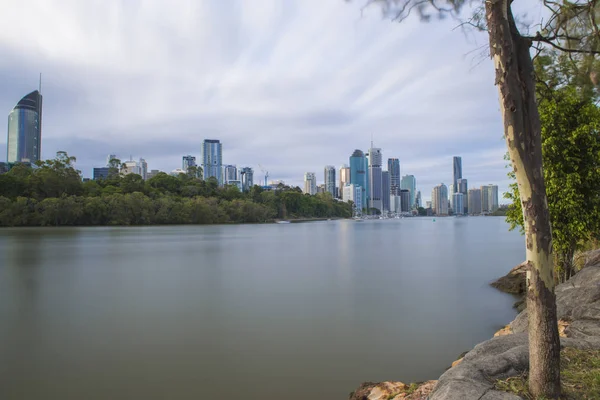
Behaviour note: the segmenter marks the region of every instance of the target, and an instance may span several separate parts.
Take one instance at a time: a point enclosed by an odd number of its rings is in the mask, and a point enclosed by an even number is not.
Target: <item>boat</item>
[[[279,224],[288,224],[291,222],[287,220],[281,220],[276,222]]]

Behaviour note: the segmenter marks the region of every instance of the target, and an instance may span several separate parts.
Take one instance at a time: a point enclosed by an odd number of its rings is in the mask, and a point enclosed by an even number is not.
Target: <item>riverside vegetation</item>
[[[282,185],[271,192],[254,185],[247,193],[241,193],[236,186],[219,187],[216,179],[210,178],[205,181],[197,178],[193,174],[176,176],[160,173],[146,181],[138,174],[120,175],[114,162],[107,179],[82,182],[81,175],[73,166],[75,159],[60,151],[55,159],[39,162],[36,168],[16,164],[8,173],[0,175],[0,226],[62,226],[117,225],[185,224],[259,223],[270,222],[277,218],[317,218],[348,217],[352,215],[351,204],[336,201],[327,193],[314,196],[304,195],[300,189]]]

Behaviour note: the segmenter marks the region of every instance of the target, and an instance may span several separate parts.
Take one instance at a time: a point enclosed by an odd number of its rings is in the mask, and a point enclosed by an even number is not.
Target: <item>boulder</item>
[[[526,264],[527,263],[523,262],[511,270],[506,276],[502,277],[495,281],[490,285],[504,292],[512,294],[521,295],[525,293],[526,287]]]

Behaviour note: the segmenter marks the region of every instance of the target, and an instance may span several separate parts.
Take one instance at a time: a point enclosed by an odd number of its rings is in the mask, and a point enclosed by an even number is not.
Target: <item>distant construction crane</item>
[[[261,171],[264,175],[264,186],[267,186],[267,181],[269,176],[269,172],[265,170],[265,168],[260,164],[258,164],[258,165],[261,170]]]

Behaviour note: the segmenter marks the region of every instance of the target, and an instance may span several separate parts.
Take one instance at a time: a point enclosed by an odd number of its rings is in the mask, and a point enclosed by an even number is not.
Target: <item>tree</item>
[[[542,98],[539,106],[542,131],[542,150],[549,208],[553,235],[556,271],[559,281],[565,281],[574,274],[573,261],[574,253],[600,229],[600,168],[600,111],[584,91],[569,86],[556,90]],[[523,227],[523,217],[517,184],[512,184],[509,192],[505,196],[512,201],[506,218],[513,230],[516,226]]]
[[[529,352],[530,356],[529,389],[534,397],[558,398],[560,394],[560,345],[558,333],[554,287],[554,273],[552,251],[552,237],[542,163],[541,129],[535,90],[534,71],[530,50],[534,42],[568,53],[595,55],[600,54],[600,32],[595,18],[598,12],[597,0],[584,0],[575,3],[544,0],[544,5],[551,15],[535,36],[526,37],[519,32],[512,10],[512,0],[488,0],[483,2],[466,23],[484,29],[488,32],[490,52],[496,71],[495,83],[499,89],[500,105],[504,126],[504,135],[517,182],[523,212],[526,241],[526,260],[528,271],[527,305],[529,318]],[[427,22],[433,13],[457,15],[467,2],[463,0],[446,0],[445,4],[431,0],[366,0],[366,5],[377,4],[381,6],[384,14],[402,22],[414,10]],[[595,74],[590,74],[592,81]]]

